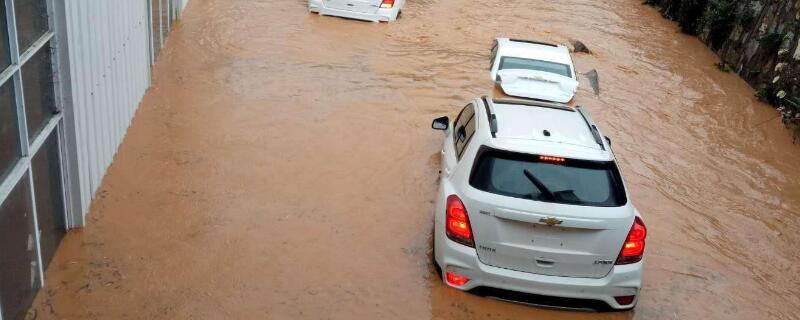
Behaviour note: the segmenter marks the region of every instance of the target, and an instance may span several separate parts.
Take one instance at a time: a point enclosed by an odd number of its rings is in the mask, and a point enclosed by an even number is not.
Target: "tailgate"
[[[585,207],[538,202],[525,199],[517,199],[475,191],[482,194],[479,198],[496,198],[489,203],[503,203],[506,207],[489,206],[468,197],[466,205],[469,212],[479,258],[484,264],[507,269],[545,275],[570,277],[601,278],[607,275],[612,268],[634,219],[634,213],[629,207],[607,208]]]
[[[372,14],[376,13],[380,6],[381,0],[324,0],[323,2],[326,7],[333,9],[356,12],[366,14]]]
[[[566,103],[572,100],[577,90],[578,82],[570,78],[550,73],[538,71],[515,69],[508,69],[497,72],[500,79],[500,86],[505,93],[512,96],[527,98]]]

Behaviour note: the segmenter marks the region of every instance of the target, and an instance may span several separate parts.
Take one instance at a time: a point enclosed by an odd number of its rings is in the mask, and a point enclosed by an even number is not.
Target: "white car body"
[[[512,96],[565,103],[571,101],[577,91],[578,83],[577,76],[569,50],[566,46],[532,41],[498,38],[493,45],[490,59],[491,63],[491,78],[497,82],[506,94]]]
[[[309,0],[308,6],[310,12],[316,13],[327,16],[334,16],[352,19],[375,22],[387,22],[396,20],[400,14],[406,0],[396,0],[392,1],[388,0]]]
[[[446,121],[445,140],[443,147],[440,185],[436,198],[434,233],[434,260],[448,286],[467,291],[487,289],[542,296],[575,299],[585,302],[602,302],[613,310],[626,310],[635,307],[640,292],[645,229],[640,242],[641,253],[623,262],[621,249],[631,241],[632,226],[637,222],[644,228],[639,214],[627,198],[627,191],[617,170],[609,139],[603,137],[592,121],[581,109],[559,104],[517,99],[492,99],[484,97],[476,99],[466,106],[455,121],[443,118],[434,121],[434,127]],[[513,154],[525,157],[539,157],[539,166],[545,166],[541,156],[564,162],[563,166],[547,163],[548,168],[571,171],[570,163],[601,163],[618,174],[609,180],[619,182],[614,206],[597,206],[538,200],[505,195],[473,185],[483,166],[478,162],[484,154]],[[466,226],[473,238],[471,247],[450,235],[448,209],[451,196],[456,196],[466,210]],[[591,191],[594,186],[582,185],[574,190],[563,191],[551,190],[560,197],[576,197],[586,188]],[[462,284],[450,280],[452,274],[469,280]],[[491,185],[512,185],[507,181],[495,181],[490,176]],[[629,302],[621,304],[614,297],[626,297]],[[496,159],[490,168],[503,168]],[[470,114],[473,120],[462,120]],[[456,135],[464,138],[456,141]]]

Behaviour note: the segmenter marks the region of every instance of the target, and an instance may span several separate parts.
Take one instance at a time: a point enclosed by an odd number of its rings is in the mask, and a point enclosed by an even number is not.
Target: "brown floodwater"
[[[32,311],[38,319],[732,319],[799,319],[800,297],[800,147],[792,145],[789,132],[781,127],[775,109],[756,101],[751,88],[734,74],[720,72],[714,65],[718,58],[696,39],[679,33],[677,27],[639,0],[481,0],[410,0],[399,22],[374,24],[308,14],[305,0],[192,0],[154,68],[154,81],[92,205],[87,227],[70,233],[60,247]],[[487,69],[491,42],[497,35],[560,42],[581,39],[594,53],[574,55],[577,71],[599,70],[602,92],[595,97],[584,78],[577,99],[612,139],[634,203],[642,213],[650,231],[641,300],[635,312],[603,314],[542,309],[482,298],[447,288],[434,275],[429,260],[433,205],[442,135],[429,129],[432,117],[455,114],[470,98],[493,92]]]

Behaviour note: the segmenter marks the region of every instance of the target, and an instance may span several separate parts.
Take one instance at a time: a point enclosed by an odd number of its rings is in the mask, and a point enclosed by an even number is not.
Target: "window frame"
[[[584,207],[609,208],[617,208],[626,206],[630,201],[625,184],[620,171],[615,161],[600,161],[576,159],[567,159],[567,161],[580,163],[586,166],[612,166],[611,171],[614,184],[612,190],[617,198],[617,204],[612,206],[604,206],[589,204],[585,204],[567,203],[555,201],[548,201],[537,199],[531,199],[523,198],[508,194],[491,192],[475,186],[476,173],[482,162],[483,158],[487,153],[492,154],[501,154],[511,158],[523,159],[534,158],[539,155],[516,152],[493,148],[485,145],[481,145],[476,155],[467,179],[469,186],[476,190],[500,196],[546,203],[551,203],[561,205],[570,205]]]
[[[491,48],[490,63],[490,69],[491,71],[494,67],[497,56],[499,49],[499,42],[496,40],[494,40],[492,50]]]
[[[498,72],[506,69],[503,69],[503,65],[506,59],[510,58],[515,59],[534,61],[539,62],[555,64],[560,65],[567,67],[567,75],[556,73],[546,71],[529,69],[524,69],[527,70],[546,72],[559,75],[568,77],[574,79],[574,75],[572,66],[566,64],[555,62],[536,59],[525,58],[512,56],[502,56],[498,65]]]
[[[37,194],[33,175],[46,173],[37,172],[32,166],[33,158],[46,150],[43,146],[50,137],[58,140],[58,147],[60,176],[55,181],[60,184],[60,195],[63,201],[59,206],[64,217],[65,229],[73,228],[71,206],[67,188],[68,174],[66,170],[65,139],[63,108],[64,103],[61,91],[62,79],[68,79],[59,73],[60,62],[64,53],[60,51],[56,34],[56,23],[62,21],[64,12],[63,6],[58,6],[54,0],[42,0],[45,4],[43,14],[47,14],[47,30],[27,47],[20,49],[17,19],[14,0],[2,0],[5,9],[5,16],[0,17],[4,19],[5,29],[0,32],[6,32],[11,63],[0,72],[0,85],[11,85],[14,98],[11,107],[16,110],[19,156],[6,175],[0,181],[0,205],[8,200],[15,188],[21,183],[28,184],[29,202],[32,209],[31,216],[34,230],[34,247],[38,270],[37,278],[41,279],[35,290],[40,289],[44,282],[44,272],[38,215],[36,207]],[[23,81],[25,72],[23,69],[32,58],[46,49],[49,56],[51,82],[46,90],[52,90],[53,104],[53,112],[34,136],[29,135],[30,129],[26,118],[25,87]],[[0,306],[0,319],[2,319],[2,306]]]

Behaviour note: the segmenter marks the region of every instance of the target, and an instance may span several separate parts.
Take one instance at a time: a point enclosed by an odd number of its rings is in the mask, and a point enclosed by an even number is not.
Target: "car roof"
[[[533,41],[511,39],[507,38],[497,38],[498,48],[498,56],[509,56],[553,62],[565,64],[572,66],[573,64],[568,48],[566,46]]]
[[[600,137],[599,131],[588,116],[579,108],[573,108],[563,104],[515,99],[492,99],[483,97],[484,110],[476,110],[477,114],[482,114],[478,121],[486,121],[489,125],[487,130],[482,130],[484,144],[499,149],[516,152],[547,155],[578,159],[600,161],[610,161],[614,159],[613,155],[606,143]],[[495,119],[493,125],[491,119]]]

